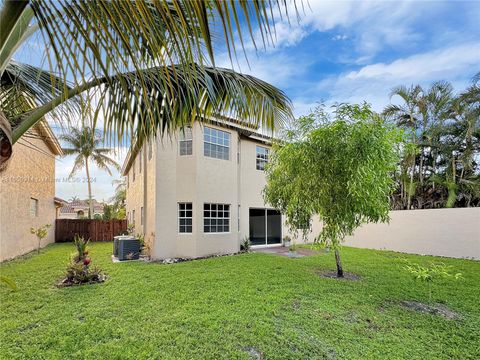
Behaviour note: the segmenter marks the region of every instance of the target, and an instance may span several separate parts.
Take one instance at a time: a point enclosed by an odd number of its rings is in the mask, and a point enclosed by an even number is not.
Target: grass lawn
[[[350,359],[480,359],[480,262],[405,255],[390,252],[344,248],[344,269],[362,276],[360,281],[342,281],[320,277],[315,272],[334,268],[334,259],[332,253],[294,259],[268,254],[254,253],[167,265],[139,262],[113,264],[110,259],[112,243],[98,243],[90,246],[93,263],[102,267],[110,278],[103,284],[58,289],[55,285],[61,278],[73,248],[73,244],[56,244],[48,246],[40,255],[31,255],[0,265],[1,274],[15,279],[20,291],[14,292],[0,285],[0,357],[6,359],[26,358],[45,359],[188,359],[251,358],[245,349],[253,348],[262,353],[265,359],[317,359],[321,358]],[[420,283],[416,284],[402,268],[401,257],[416,262],[440,261],[454,266],[456,270],[463,273],[464,280],[448,282],[443,280],[434,285],[434,300],[461,314],[459,320],[448,320],[436,315],[418,313],[398,306],[400,300],[428,301],[427,289]]]

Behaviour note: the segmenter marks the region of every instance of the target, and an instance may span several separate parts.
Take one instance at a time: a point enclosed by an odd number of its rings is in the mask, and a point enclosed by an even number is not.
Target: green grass
[[[0,357],[6,359],[26,358],[45,359],[206,359],[249,359],[245,348],[252,347],[261,351],[266,359],[344,358],[349,359],[463,359],[480,357],[480,262],[413,256],[390,252],[344,248],[344,270],[361,275],[362,281],[341,281],[317,276],[316,271],[335,267],[332,253],[297,259],[254,253],[167,265],[139,262],[113,264],[110,259],[111,243],[91,244],[93,263],[101,266],[110,278],[103,284],[58,289],[55,285],[61,278],[73,248],[72,244],[56,244],[49,246],[39,255],[31,255],[0,265],[1,274],[15,279],[19,288],[16,293],[0,285]],[[462,315],[460,320],[447,320],[435,315],[423,314],[402,308],[396,302],[402,300],[428,301],[427,289],[421,284],[414,282],[402,268],[401,258],[421,263],[437,261],[453,265],[465,278],[457,282],[444,280],[434,285],[434,298]]]

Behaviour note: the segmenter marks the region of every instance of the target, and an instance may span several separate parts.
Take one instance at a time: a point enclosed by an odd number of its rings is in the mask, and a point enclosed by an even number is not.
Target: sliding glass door
[[[279,211],[270,209],[249,208],[249,216],[250,240],[252,245],[266,245],[281,244],[281,215]]]

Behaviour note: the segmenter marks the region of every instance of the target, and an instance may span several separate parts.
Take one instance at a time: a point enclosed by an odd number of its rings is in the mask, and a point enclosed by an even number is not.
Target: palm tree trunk
[[[92,219],[93,217],[93,205],[92,198],[91,183],[89,169],[88,161],[88,157],[86,157],[85,160],[86,173],[87,177],[88,188],[89,206],[89,219]]]
[[[335,256],[337,271],[337,277],[342,278],[344,277],[344,275],[341,261],[340,254],[338,249],[335,249]]]
[[[410,180],[408,192],[407,197],[408,195],[407,209],[410,210],[411,208],[411,202],[413,194],[413,181],[414,175],[415,163],[414,166],[413,165],[412,170],[410,176]]]

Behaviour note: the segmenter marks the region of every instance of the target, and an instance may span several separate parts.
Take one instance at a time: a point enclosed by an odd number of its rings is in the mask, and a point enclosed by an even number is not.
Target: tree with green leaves
[[[278,209],[286,216],[286,222],[295,235],[301,230],[305,236],[311,229],[310,224],[313,215],[318,214],[323,224],[322,232],[317,236],[316,241],[334,249],[337,267],[337,277],[343,277],[343,270],[339,251],[341,242],[363,223],[388,221],[389,197],[393,189],[394,181],[392,175],[398,162],[397,145],[401,138],[400,132],[372,111],[367,104],[359,105],[342,104],[336,106],[333,116],[326,113],[322,108],[318,108],[314,114],[302,117],[298,120],[296,125],[284,134],[282,140],[274,144],[267,168],[267,183],[264,192],[266,202]]]
[[[388,105],[382,114],[406,132],[406,140],[402,147],[402,158],[397,175],[398,190],[392,197],[392,208],[397,209],[405,209],[468,206],[475,206],[480,203],[480,177],[478,173],[478,155],[480,151],[480,100],[477,74],[468,89],[456,95],[451,84],[444,81],[436,81],[428,88],[417,85],[409,87],[401,86],[394,88],[391,93],[392,99],[401,102]]]
[[[12,145],[27,131],[48,114],[64,126],[70,117],[77,118],[85,106],[92,110],[94,129],[99,115],[104,119],[104,133],[113,140],[134,144],[134,150],[140,148],[148,137],[161,136],[196,121],[205,121],[218,114],[234,117],[268,128],[291,117],[291,104],[285,94],[275,87],[254,77],[215,66],[214,49],[220,48],[228,52],[232,65],[237,55],[237,43],[243,48],[246,41],[252,41],[255,47],[264,46],[272,41],[275,31],[274,18],[279,15],[288,17],[287,4],[282,1],[191,1],[171,0],[105,1],[5,0],[0,5],[0,161],[0,166],[5,165],[12,154]],[[43,69],[13,60],[16,50],[37,32],[41,34],[49,69]]]
[[[63,149],[65,156],[70,155],[76,155],[74,165],[70,173],[70,177],[73,177],[77,172],[85,167],[88,187],[89,207],[89,214],[88,218],[91,219],[94,213],[93,205],[91,181],[90,166],[90,160],[100,169],[105,171],[110,175],[112,175],[110,167],[120,170],[120,168],[116,161],[108,156],[113,153],[112,149],[102,147],[102,138],[100,132],[85,125],[82,129],[72,128],[69,134],[60,135],[60,139],[66,143],[68,147]]]

